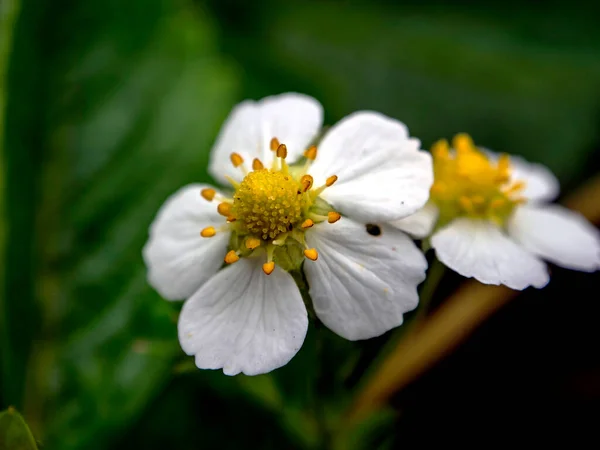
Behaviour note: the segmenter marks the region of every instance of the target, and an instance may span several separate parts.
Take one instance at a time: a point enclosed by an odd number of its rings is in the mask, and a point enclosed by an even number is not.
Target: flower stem
[[[445,266],[435,257],[429,269],[425,283],[424,283],[419,296],[419,306],[411,323],[410,328],[416,327],[420,324],[427,314],[430,308],[432,299],[445,273]]]

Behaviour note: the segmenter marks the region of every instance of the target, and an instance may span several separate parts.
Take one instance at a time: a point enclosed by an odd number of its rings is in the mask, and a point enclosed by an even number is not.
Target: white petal
[[[422,239],[426,237],[431,233],[439,215],[439,209],[431,203],[427,203],[424,207],[412,215],[400,220],[391,222],[389,223],[394,227],[406,232],[417,239]]]
[[[319,155],[309,170],[317,186],[322,185],[328,176],[337,175],[339,179],[334,185],[323,192],[322,197],[342,212],[360,221],[386,221],[395,220],[408,216],[422,207],[428,199],[433,177],[431,157],[427,152],[418,151],[421,142],[415,139],[409,139],[406,126],[400,122],[375,112],[358,112],[347,117],[334,126],[326,135],[319,146]]]
[[[404,313],[415,308],[418,302],[417,285],[424,280],[427,263],[423,255],[407,235],[390,227],[381,227],[381,233],[378,237],[367,233],[365,226],[346,218],[342,219],[334,224],[323,223],[316,225],[306,233],[307,244],[320,252],[317,261],[305,261],[304,270],[310,287],[309,291],[317,315],[324,324],[340,336],[350,340],[368,339],[380,335],[402,323]]]
[[[231,152],[237,152],[243,157],[249,169],[254,158],[259,158],[266,166],[272,162],[273,154],[270,149],[270,141],[274,137],[287,146],[288,154],[287,161],[291,163],[298,159],[321,129],[323,120],[323,110],[319,102],[309,96],[293,93],[267,97],[257,102],[249,100],[243,102],[235,107],[225,122],[213,148],[209,166],[209,170],[213,177],[223,183],[227,183],[226,175],[240,181],[243,177],[242,171],[233,167],[230,161]]]
[[[510,235],[531,252],[560,266],[572,269],[591,272],[600,269],[600,234],[597,229],[578,213],[556,205],[526,205],[517,209],[511,218],[508,227]]]
[[[527,184],[521,194],[522,196],[533,202],[548,201],[554,200],[558,195],[560,191],[560,186],[558,180],[550,170],[541,164],[529,162],[520,156],[510,155],[511,166],[512,168],[511,177],[511,181],[523,181]],[[494,161],[498,159],[499,154],[484,148],[481,149]]]
[[[210,226],[218,227],[225,224],[224,218],[217,213],[217,202],[209,202],[200,196],[201,189],[211,186],[199,184],[193,184],[180,189],[163,204],[150,228],[150,237],[143,250],[143,255],[148,271],[148,282],[165,298],[171,300],[180,300],[189,297],[210,277],[215,274],[222,264],[229,238],[229,233],[217,233],[213,238],[204,238],[199,235],[203,228]]]
[[[179,339],[183,349],[189,355],[195,355],[196,365],[202,369],[222,369],[226,375],[234,375],[241,372],[247,375],[255,375],[268,372],[287,364],[300,348],[304,340],[308,326],[307,313],[298,288],[290,274],[277,267],[268,277],[262,272],[262,258],[244,258],[217,273],[184,304],[179,321]]]
[[[529,253],[507,237],[496,224],[486,221],[461,218],[453,221],[432,236],[431,243],[439,260],[447,266],[465,277],[473,277],[485,284],[503,284],[513,289],[521,290],[531,285],[538,288],[544,287],[549,281],[546,265],[536,257]]]

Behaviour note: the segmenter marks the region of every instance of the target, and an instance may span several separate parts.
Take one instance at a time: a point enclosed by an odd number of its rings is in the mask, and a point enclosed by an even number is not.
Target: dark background
[[[5,107],[0,137],[2,176],[0,237],[3,253],[0,356],[2,360],[0,406],[16,405],[46,448],[74,449],[177,448],[311,448],[320,425],[333,420],[349,403],[367,367],[389,336],[352,344],[313,324],[303,350],[285,367],[263,377],[227,377],[219,372],[198,371],[182,353],[176,339],[177,306],[164,301],[147,286],[140,252],[153,216],[166,197],[185,183],[207,180],[208,153],[224,118],[237,101],[290,91],[304,92],[322,101],[329,125],[356,109],[375,109],[404,121],[427,149],[435,140],[464,130],[485,147],[517,154],[551,167],[567,193],[598,172],[600,137],[600,39],[598,7],[583,1],[528,2],[484,0],[475,2],[291,1],[94,0],[78,1],[0,0],[4,83],[0,91]],[[597,308],[599,276],[553,268],[553,280],[544,290],[525,292],[480,327],[465,344],[393,398],[395,414],[382,421],[357,448],[416,448],[435,443],[486,446],[496,442],[519,443],[522,436],[539,445],[566,438],[572,448],[585,438],[596,443],[600,401]],[[439,305],[463,280],[449,273],[434,300]]]

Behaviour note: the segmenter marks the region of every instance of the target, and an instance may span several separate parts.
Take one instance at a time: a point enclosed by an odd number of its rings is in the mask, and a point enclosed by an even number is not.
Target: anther
[[[432,185],[431,190],[432,193],[440,194],[446,190],[446,186],[441,182],[437,181]]]
[[[502,207],[506,204],[506,201],[504,199],[500,198],[493,199],[490,203],[489,207],[492,209],[498,209]]]
[[[262,162],[257,158],[256,158],[253,160],[252,167],[254,171],[264,169],[264,166]]]
[[[232,250],[230,250],[226,255],[224,259],[225,263],[230,264],[237,262],[240,259],[236,251]]]
[[[227,202],[223,202],[218,205],[217,210],[219,214],[223,216],[228,217],[231,215],[231,204]]]
[[[270,275],[274,270],[275,266],[275,264],[273,261],[269,261],[271,262],[264,263],[262,267],[263,271],[266,275]]]
[[[248,237],[245,242],[246,249],[253,250],[255,249],[261,245],[261,243],[260,239],[253,237]]]
[[[327,187],[329,187],[333,185],[337,180],[339,178],[335,175],[332,175],[326,179],[326,183],[325,183]]]
[[[470,198],[469,198],[465,196],[461,196],[459,199],[459,203],[462,208],[467,212],[472,212],[473,210],[473,204]]]
[[[214,227],[210,226],[205,228],[200,232],[200,235],[205,238],[209,238],[214,236],[216,233],[216,231]]]
[[[230,159],[234,167],[236,167],[236,168],[242,165],[244,161],[244,160],[240,154],[234,152],[230,155]]]
[[[524,189],[526,185],[525,181],[520,180],[512,184],[506,191],[505,189],[505,193],[510,194],[512,194],[520,191]]]
[[[301,178],[300,183],[302,187],[302,191],[305,192],[309,190],[312,186],[314,181],[312,176],[307,174],[308,175],[303,175]]]
[[[305,230],[313,226],[314,224],[313,220],[309,219],[306,219],[301,225],[301,229]]]
[[[280,144],[277,149],[276,152],[276,156],[280,158],[285,159],[287,156],[287,148],[285,144]]]
[[[314,248],[307,248],[309,249],[305,249],[303,253],[304,253],[305,257],[313,261],[316,261],[318,258],[318,253],[316,249]]]
[[[214,198],[216,194],[216,193],[215,189],[209,188],[205,188],[201,190],[201,195],[204,199],[208,201],[212,201]]]
[[[468,134],[464,133],[457,133],[453,139],[453,146],[456,150],[458,152],[462,153],[469,152],[474,149],[474,144],[472,138]]]
[[[270,147],[271,151],[276,151],[280,145],[280,144],[279,140],[275,137],[273,137],[270,142]]]
[[[330,211],[329,213],[328,211],[328,222],[332,224],[333,223],[338,222],[336,221],[340,220],[341,216],[340,214],[334,211]]]
[[[305,149],[304,155],[307,159],[313,161],[316,159],[317,155],[317,147],[313,145],[306,150]]]
[[[449,156],[449,145],[447,139],[440,139],[433,144],[431,150],[432,153],[435,158],[443,159],[447,159]]]
[[[226,221],[230,223],[234,222],[238,219],[237,218],[231,215],[229,216],[227,216]]]

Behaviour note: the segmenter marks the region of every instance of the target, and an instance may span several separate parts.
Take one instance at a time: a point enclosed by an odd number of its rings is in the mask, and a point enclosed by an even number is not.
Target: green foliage
[[[37,445],[29,429],[22,416],[12,407],[0,413],[0,450],[37,450]]]

